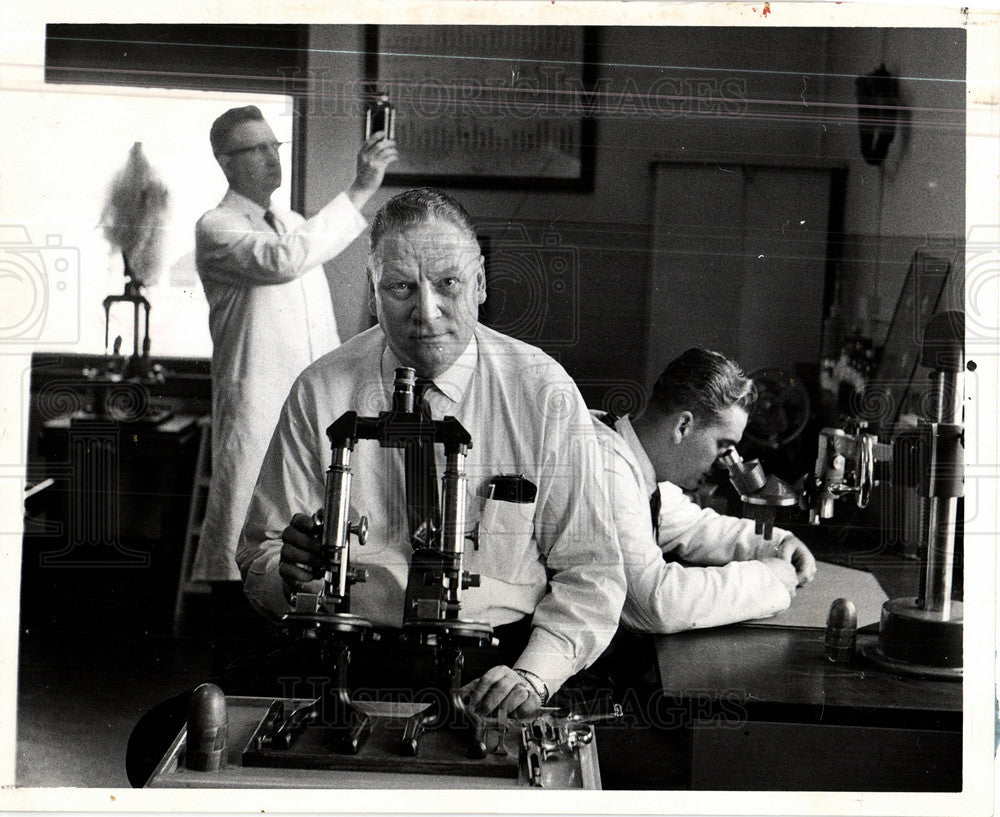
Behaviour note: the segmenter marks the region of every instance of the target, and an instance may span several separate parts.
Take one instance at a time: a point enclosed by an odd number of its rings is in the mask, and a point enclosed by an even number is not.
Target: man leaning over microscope
[[[798,587],[812,580],[817,562],[805,544],[790,532],[775,527],[770,540],[754,533],[754,521],[720,514],[709,508],[701,509],[682,492],[695,489],[720,457],[739,442],[755,397],[754,385],[737,364],[716,352],[693,347],[669,363],[657,380],[646,411],[636,420],[595,413],[595,424],[605,453],[607,486],[615,517],[629,587],[621,622],[633,632],[666,633],[723,625],[773,614],[788,607]]]
[[[397,195],[373,218],[369,260],[370,306],[379,323],[306,368],[291,389],[261,469],[236,557],[251,604],[272,618],[287,613],[292,593],[314,587],[320,569],[319,546],[309,514],[322,506],[325,474],[331,455],[326,426],[348,410],[371,416],[389,408],[395,368],[409,366],[426,385],[424,397],[435,417],[455,416],[474,441],[466,460],[470,509],[482,509],[479,548],[466,553],[468,570],[481,575],[481,586],[463,594],[462,618],[488,622],[497,630],[520,627],[523,637],[507,663],[497,663],[465,686],[468,707],[480,714],[530,716],[571,676],[594,661],[607,646],[616,628],[625,595],[625,583],[611,511],[601,486],[601,463],[592,422],[580,395],[565,371],[542,351],[478,324],[478,307],[486,298],[483,259],[470,219],[458,201],[426,187]],[[400,450],[360,443],[352,453],[352,513],[370,517],[366,546],[352,550],[352,562],[367,567],[368,580],[352,594],[352,611],[380,626],[401,627],[411,547],[404,500],[404,460]],[[538,488],[533,502],[501,502],[486,496],[490,480],[498,474],[518,474]]]

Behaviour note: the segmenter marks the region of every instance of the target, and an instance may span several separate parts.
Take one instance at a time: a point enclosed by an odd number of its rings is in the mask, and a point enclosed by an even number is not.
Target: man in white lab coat
[[[754,533],[754,522],[699,508],[682,491],[694,489],[721,455],[740,441],[755,396],[753,385],[736,364],[716,352],[696,348],[688,350],[668,365],[656,383],[647,410],[636,420],[595,414],[595,422],[605,453],[606,480],[620,541],[628,587],[621,623],[635,632],[668,633],[719,625],[770,615],[789,606],[797,587],[812,580],[817,563],[804,543],[789,532],[775,527],[770,541]]]
[[[308,364],[340,344],[329,289],[322,264],[342,252],[368,224],[359,211],[381,185],[386,168],[397,156],[395,143],[380,132],[367,139],[358,153],[356,175],[352,184],[310,218],[271,207],[271,195],[281,185],[282,171],[275,135],[255,105],[228,110],[215,121],[209,134],[213,152],[230,186],[219,206],[204,214],[196,226],[196,264],[209,304],[213,354],[212,478],[202,534],[193,567],[192,579],[212,582],[218,596],[233,588],[241,595],[234,553],[257,475],[281,407],[293,380]]]

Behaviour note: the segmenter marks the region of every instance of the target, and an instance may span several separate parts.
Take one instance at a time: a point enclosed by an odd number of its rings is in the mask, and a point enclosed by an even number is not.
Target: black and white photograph
[[[15,1],[4,5],[0,195],[0,668],[0,810],[379,813],[990,814],[993,808],[996,707],[997,384],[1000,354],[1000,9],[899,3],[473,2],[214,6],[180,0],[145,10],[109,0],[77,6]]]

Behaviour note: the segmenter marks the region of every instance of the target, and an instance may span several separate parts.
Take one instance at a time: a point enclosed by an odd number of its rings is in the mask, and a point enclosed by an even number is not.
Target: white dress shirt
[[[556,362],[535,348],[478,325],[469,346],[451,368],[438,377],[426,395],[436,418],[453,415],[471,435],[473,444],[463,465],[469,480],[467,530],[482,519],[478,550],[466,549],[465,567],[481,576],[481,587],[464,590],[461,617],[501,625],[533,615],[531,640],[515,666],[536,674],[553,693],[568,677],[593,662],[607,646],[617,626],[626,588],[611,513],[600,483],[600,457],[591,419],[573,381]],[[278,570],[282,531],[295,512],[313,512],[322,505],[325,476],[332,454],[325,428],[348,409],[370,417],[389,409],[396,360],[380,327],[373,327],[307,368],[292,388],[261,469],[237,555],[249,599],[259,609],[279,616],[289,609]],[[405,509],[402,451],[382,448],[375,441],[359,441],[352,455],[351,515],[369,517],[368,543],[362,548],[352,542],[352,562],[368,567],[369,579],[352,591],[352,610],[379,625],[400,627],[411,547]],[[538,486],[534,505],[486,500],[487,485],[497,474],[520,474]],[[438,474],[443,473],[443,452],[438,450]]]
[[[754,534],[754,521],[719,514],[711,509],[703,509],[690,500],[676,484],[656,481],[655,471],[627,417],[616,420],[614,431],[595,415],[594,422],[605,455],[606,485],[617,525],[628,589],[621,622],[633,630],[664,634],[720,625],[771,615],[788,607],[792,598],[782,583],[760,559],[776,555],[778,544],[791,533],[775,527],[772,541]],[[649,498],[658,487],[661,499],[658,542],[654,540]],[[693,567],[663,560],[665,554],[699,566]]]
[[[233,557],[252,490],[282,404],[294,379],[307,365],[339,344],[328,282],[321,265],[347,247],[364,229],[367,223],[343,193],[307,221],[294,212],[274,213],[277,231],[264,220],[265,209],[230,189],[218,207],[204,214],[196,226],[196,264],[210,308],[209,322],[213,343],[212,373],[213,385],[212,478],[202,533],[193,566],[192,579],[211,581],[240,579]]]

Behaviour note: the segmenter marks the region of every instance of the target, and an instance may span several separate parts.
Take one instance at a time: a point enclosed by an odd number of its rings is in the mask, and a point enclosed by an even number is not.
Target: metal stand
[[[141,293],[142,285],[135,280],[127,259],[124,255],[126,281],[123,294],[106,297],[103,302],[105,317],[105,363],[103,369],[93,368],[84,369],[83,375],[91,382],[94,393],[95,413],[100,417],[107,417],[118,422],[140,424],[145,427],[157,424],[173,415],[170,409],[150,407],[150,387],[164,382],[163,370],[159,364],[152,364],[150,358],[150,303]],[[122,338],[118,335],[109,351],[110,314],[112,306],[118,303],[131,303],[133,314],[133,345],[131,355],[122,355]],[[140,314],[143,318],[143,337],[140,348]]]
[[[350,567],[350,536],[355,536],[362,547],[367,539],[367,518],[362,516],[356,524],[349,523],[348,514],[352,473],[350,463],[353,441],[347,443],[334,433],[332,425],[328,431],[332,448],[331,464],[327,474],[323,510],[312,518],[315,528],[322,531],[321,552],[323,567],[323,588],[320,594],[295,593],[293,611],[284,617],[283,623],[298,636],[296,644],[301,652],[314,651],[317,655],[304,657],[313,663],[330,668],[333,683],[327,686],[316,700],[289,713],[284,713],[284,704],[277,701],[254,735],[251,746],[256,749],[288,749],[296,735],[307,726],[323,727],[329,731],[331,748],[342,753],[356,754],[371,730],[370,717],[351,703],[347,675],[351,646],[360,642],[372,628],[371,622],[350,612],[350,587],[367,580],[367,571]]]
[[[370,716],[351,703],[347,681],[347,668],[350,661],[350,647],[346,640],[332,645],[331,654],[325,664],[331,668],[333,683],[325,686],[320,696],[311,702],[288,711],[284,701],[275,701],[251,738],[246,754],[252,755],[271,750],[287,750],[291,748],[296,737],[306,728],[323,728],[326,736],[325,743],[328,749],[345,754],[357,754],[370,733],[372,726]]]
[[[920,598],[898,598],[884,602],[878,642],[862,648],[862,655],[880,666],[909,675],[940,680],[960,680],[963,676],[963,615],[961,602],[952,602],[950,613],[945,617],[941,612],[925,609]]]
[[[149,358],[151,344],[149,325],[151,306],[149,302],[141,293],[142,285],[135,281],[127,258],[123,255],[126,280],[123,295],[110,295],[104,299],[103,304],[105,315],[105,334],[104,341],[106,354],[108,349],[110,322],[110,310],[114,303],[131,303],[133,310],[133,344],[131,357],[124,362],[123,371],[119,372],[125,378],[146,377],[150,373]],[[140,310],[143,311],[144,323],[143,338],[140,351]],[[114,353],[117,358],[120,351],[120,339],[116,339]]]
[[[433,420],[427,407],[414,400],[415,375],[412,369],[401,368],[396,371],[393,412],[383,425],[380,441],[383,445],[404,448],[407,459],[407,501],[413,548],[404,603],[403,637],[433,649],[440,694],[427,709],[409,718],[400,745],[401,755],[417,756],[421,734],[443,727],[469,732],[468,757],[482,760],[487,751],[482,720],[466,709],[461,697],[464,646],[485,646],[492,642],[492,628],[488,623],[463,620],[460,615],[462,591],[479,585],[479,577],[463,570],[465,538],[478,539],[465,534],[467,479],[462,466],[472,442],[468,432],[452,416],[440,421]],[[433,451],[433,443],[443,443],[446,460],[439,509],[434,469],[416,459],[420,449],[412,443],[418,439],[432,444],[423,446],[422,457]]]
[[[411,716],[406,723],[399,748],[403,756],[414,757],[418,755],[420,738],[424,733],[441,728],[457,729],[468,732],[467,756],[472,759],[484,759],[487,754],[485,734],[486,727],[483,720],[467,709],[461,696],[464,657],[460,644],[461,640],[470,640],[480,644],[490,641],[492,630],[489,626],[472,622],[464,624],[458,631],[452,626],[434,636],[443,640],[445,644],[436,648],[435,657],[435,667],[443,674],[439,688],[447,694],[433,698],[428,708]],[[424,638],[428,637],[431,631],[425,630],[420,634]]]
[[[931,419],[920,423],[917,449],[926,465],[921,475],[920,494],[924,501],[922,557],[924,568],[919,596],[912,598],[891,599],[883,607],[878,644],[863,652],[867,657],[880,664],[907,674],[944,679],[961,679],[963,663],[963,611],[961,602],[951,600],[958,499],[964,492],[964,428],[962,424],[962,391],[960,379],[964,366],[964,312],[945,312],[932,317],[925,334],[921,364],[932,369],[934,407]]]

